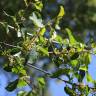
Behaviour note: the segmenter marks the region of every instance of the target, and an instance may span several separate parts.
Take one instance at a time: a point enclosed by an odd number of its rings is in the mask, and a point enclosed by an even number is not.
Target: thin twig
[[[0,42],[0,44],[1,44],[11,47],[21,49],[23,48],[19,46],[17,46],[10,44],[4,42]]]
[[[96,54],[91,52],[88,50],[85,50],[81,51],[77,52],[79,51],[74,51],[79,53],[81,54],[84,53],[89,53],[93,55],[96,55]],[[64,52],[63,51],[56,53],[54,52],[47,52],[50,54],[54,54],[55,53],[55,55],[65,54],[69,54],[69,52]]]
[[[52,73],[50,73],[42,69],[35,66],[30,63],[27,63],[28,66],[33,68],[34,69],[35,69],[46,74],[47,77],[48,75],[51,79]],[[56,78],[61,81],[69,84],[72,85],[74,84],[75,86],[80,87],[81,85],[82,84],[73,83],[63,79],[59,77]],[[88,85],[84,85],[85,87],[88,86],[90,89],[95,90],[96,90],[96,88],[92,87],[89,87]]]
[[[35,66],[29,63],[27,63],[28,66],[33,68],[44,73],[48,75],[50,75],[52,74],[48,72]]]
[[[52,76],[52,73],[50,73],[44,70],[33,65],[29,63],[26,64],[30,67],[32,67],[32,68],[44,73],[50,77]],[[66,80],[60,79],[62,78],[57,77],[57,79],[62,81],[66,83],[72,84],[74,84]]]
[[[15,48],[22,49],[22,47],[18,46],[17,46],[3,42],[0,42],[0,44],[3,44],[7,46]],[[88,50],[84,50],[79,52],[80,53],[87,53],[85,52],[92,54],[92,55],[96,55],[95,53],[91,52]],[[63,54],[68,54],[70,52],[62,52],[64,51],[56,53],[54,54],[58,55]],[[34,37],[34,39],[31,43],[30,45],[34,42],[36,37]],[[55,52],[49,52],[48,53],[52,54]],[[77,52],[79,51],[74,51]]]

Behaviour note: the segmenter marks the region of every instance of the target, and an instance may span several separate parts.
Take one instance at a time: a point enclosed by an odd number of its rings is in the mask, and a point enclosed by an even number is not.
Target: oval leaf
[[[70,69],[61,69],[57,70],[57,71],[53,73],[51,77],[54,78],[56,78],[62,75],[67,75],[70,71]]]
[[[65,13],[64,8],[63,6],[60,6],[60,10],[58,16],[59,17],[63,17]]]
[[[6,90],[11,92],[12,91],[16,89],[17,88],[18,80],[17,78],[15,81],[9,83],[7,87],[5,88]]]

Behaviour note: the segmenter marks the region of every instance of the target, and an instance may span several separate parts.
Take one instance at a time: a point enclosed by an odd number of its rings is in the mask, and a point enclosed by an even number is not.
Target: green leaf
[[[12,72],[17,74],[19,72],[17,68],[18,67],[13,67],[12,70]]]
[[[15,81],[9,83],[7,87],[5,89],[10,92],[16,89],[17,88],[18,80],[17,78]]]
[[[7,34],[9,34],[9,28],[7,22],[0,22],[0,23],[5,29]]]
[[[46,30],[46,28],[44,26],[42,29],[41,27],[40,34],[42,36],[43,36]]]
[[[68,95],[72,96],[76,96],[76,94],[72,89],[67,86],[63,88],[65,89],[64,90]]]
[[[59,17],[63,17],[65,14],[64,7],[62,6],[60,6],[60,10],[58,16]]]
[[[71,60],[74,60],[78,58],[79,57],[79,53],[77,52],[75,53],[71,56]]]
[[[38,81],[41,85],[45,85],[45,81],[44,78],[40,77],[39,79],[38,77]]]
[[[57,70],[57,71],[53,73],[51,77],[54,78],[56,78],[62,75],[67,75],[70,71],[70,69],[61,69]]]
[[[57,41],[62,44],[63,40],[61,36],[57,35],[56,37],[56,41]]]
[[[48,50],[47,49],[40,46],[38,46],[38,49],[42,52],[48,56],[49,54],[48,55]]]
[[[90,74],[87,72],[86,77],[87,81],[89,82],[93,82],[93,80]]]
[[[4,66],[4,68],[3,69],[8,72],[11,72],[13,67],[11,66]]]
[[[38,1],[34,4],[37,10],[41,11],[43,7],[43,3],[39,1]]]
[[[77,43],[73,35],[72,34],[71,30],[67,28],[65,29],[68,34],[69,38],[69,41],[71,45],[75,45],[73,44]]]
[[[10,55],[13,55],[21,51],[19,50],[21,49],[16,48],[12,48],[10,53],[12,54]]]
[[[88,64],[86,65],[90,64],[91,58],[91,54],[89,53],[85,53],[84,57],[85,56],[84,58],[85,64]]]
[[[86,93],[86,96],[88,96],[90,93],[90,89],[88,85],[87,85],[85,89]]]
[[[33,96],[31,91],[29,92],[22,91],[18,92],[17,96]]]
[[[75,67],[78,65],[78,60],[71,60],[70,62],[74,68]]]
[[[21,91],[19,92],[18,92],[17,96],[24,96],[26,93],[27,92]]]
[[[32,15],[32,16],[29,17],[29,19],[33,21],[33,22],[36,26],[41,28],[44,27],[43,22],[42,24],[42,19],[38,19],[34,11]]]
[[[23,87],[27,85],[26,81],[22,80],[24,79],[19,79],[17,86],[18,87]]]
[[[23,68],[21,68],[20,73],[23,75],[27,75],[26,70]]]
[[[78,69],[80,70],[84,70],[86,72],[87,71],[87,67],[86,66],[82,66]]]
[[[85,72],[87,71],[80,69],[79,70],[79,74],[78,81],[81,82],[82,82],[85,76]]]

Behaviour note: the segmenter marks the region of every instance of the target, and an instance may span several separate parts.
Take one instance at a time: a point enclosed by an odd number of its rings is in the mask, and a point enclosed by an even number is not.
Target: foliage
[[[44,96],[41,94],[44,94],[42,90],[44,90],[47,86],[47,77],[54,78],[56,78],[64,82],[65,82],[64,92],[70,96],[84,96],[88,96],[92,91],[94,94],[95,86],[95,82],[92,78],[88,71],[88,66],[90,63],[91,59],[91,55],[95,55],[96,51],[96,44],[95,40],[96,38],[90,32],[88,33],[89,30],[93,31],[94,30],[95,30],[94,24],[95,26],[96,21],[94,16],[96,15],[94,12],[96,8],[95,4],[93,8],[90,4],[94,1],[86,0],[71,0],[70,4],[69,5],[69,0],[61,0],[60,2],[55,0],[13,0],[9,0],[9,2],[6,0],[0,0],[1,4],[0,11],[1,9],[0,24],[0,56],[4,58],[5,60],[2,65],[4,70],[8,72],[11,72],[18,75],[18,79],[14,80],[16,81],[9,82],[8,86],[6,86],[6,90],[8,91],[12,91],[19,87],[22,87],[28,85],[33,89],[29,92],[22,92],[24,91],[19,92],[17,96],[39,96]],[[43,64],[41,68],[39,68],[37,64],[35,63],[42,59],[40,58],[48,58],[48,64]],[[48,66],[50,66],[54,65],[55,72],[50,73],[44,70],[46,69],[50,71],[50,67]],[[86,39],[84,42],[84,36],[85,38],[86,34],[90,34],[89,35],[88,39],[90,40],[86,43]],[[68,81],[64,80],[59,77],[63,75],[68,78]],[[85,77],[88,83],[86,86],[83,81]],[[94,86],[92,87],[88,86],[90,81]],[[78,82],[74,82],[74,78],[76,78]],[[94,10],[92,10],[91,12],[91,6]],[[70,23],[74,22],[73,23],[75,24],[68,24]],[[82,39],[79,39],[81,35]],[[43,75],[40,73],[44,73]],[[89,10],[85,9],[88,8]],[[15,6],[13,5],[16,4]],[[84,20],[83,22],[81,21]]]

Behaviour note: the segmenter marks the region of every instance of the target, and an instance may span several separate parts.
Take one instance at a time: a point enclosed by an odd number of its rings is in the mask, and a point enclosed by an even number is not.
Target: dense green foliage
[[[4,61],[2,65],[3,69],[7,71],[7,72],[11,72],[18,75],[18,77],[15,81],[11,82],[10,81],[7,87],[6,85],[6,90],[11,92],[17,88],[28,85],[33,89],[29,92],[23,92],[23,91],[18,93],[18,96],[42,96],[46,93],[44,91],[47,87],[47,80],[49,77],[52,78],[56,78],[61,81],[65,82],[64,92],[70,96],[86,96],[90,93],[94,94],[96,90],[96,81],[92,79],[92,78],[88,71],[88,66],[90,63],[91,59],[91,55],[95,55],[96,51],[96,44],[95,40],[96,40],[95,34],[96,28],[95,29],[96,21],[96,1],[94,0],[40,0],[1,0],[0,3],[0,57],[3,57]],[[37,64],[39,61],[44,59],[47,58],[48,60],[47,65],[46,62],[39,68]],[[69,80],[65,80],[61,78],[62,75],[66,76]],[[90,87],[89,83],[93,83],[93,87]],[[84,78],[86,79],[87,83],[86,85],[84,82]],[[50,72],[52,67],[55,71]],[[74,82],[74,77],[77,81]],[[48,72],[46,71],[44,70],[48,70]]]

